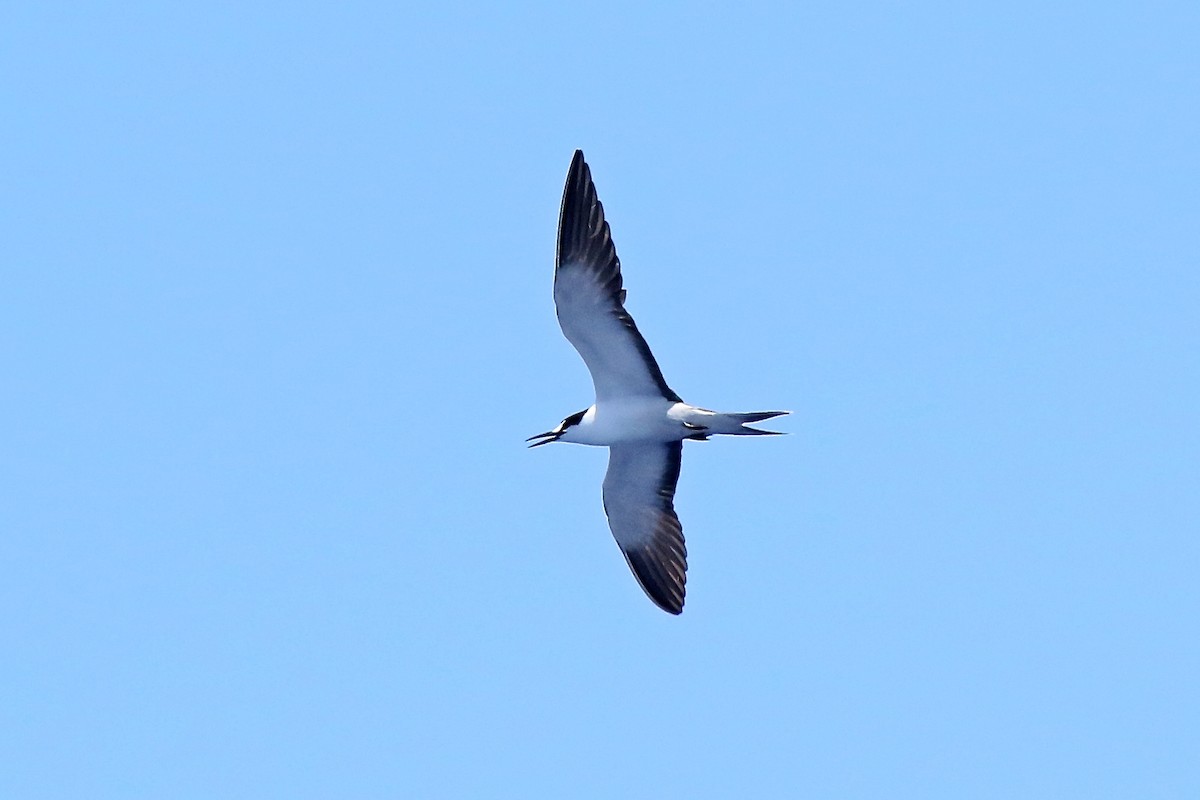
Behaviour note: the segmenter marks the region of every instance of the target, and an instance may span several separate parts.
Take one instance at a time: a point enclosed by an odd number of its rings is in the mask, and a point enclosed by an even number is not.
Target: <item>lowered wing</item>
[[[672,505],[680,470],[682,441],[664,443],[650,442],[610,446],[609,464],[603,486],[603,502],[611,530],[634,575],[645,592],[660,608],[673,614],[681,614],[684,604],[687,561],[682,527]]]

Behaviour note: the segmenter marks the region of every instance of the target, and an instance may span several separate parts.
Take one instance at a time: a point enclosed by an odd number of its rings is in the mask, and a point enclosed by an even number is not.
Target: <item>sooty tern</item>
[[[687,404],[668,386],[651,351],[624,305],[625,296],[618,257],[583,152],[576,150],[570,167],[561,206],[553,293],[561,330],[583,359],[591,375],[596,395],[595,404],[564,419],[556,428],[528,439],[535,447],[557,441],[610,447],[609,465],[603,484],[603,504],[612,532],[639,584],[654,603],[674,615],[683,612],[687,562],[683,531],[672,504],[681,465],[682,442],[686,439],[703,441],[714,435],[775,435],[746,425],[790,412],[718,413]]]

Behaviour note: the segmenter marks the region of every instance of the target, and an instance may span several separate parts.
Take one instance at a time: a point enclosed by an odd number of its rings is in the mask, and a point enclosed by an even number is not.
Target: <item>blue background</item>
[[[260,4],[28,3],[8,9],[0,35],[0,375],[0,796],[11,798],[529,797],[1175,798],[1200,796],[1200,506],[1200,102],[1199,12],[1195,3],[805,4]],[[713,409],[793,408],[785,437],[688,444],[677,503],[691,549],[688,608],[679,619],[656,610],[636,586],[608,533],[599,498],[605,451],[562,445],[527,452],[521,441],[591,402],[588,374],[556,326],[550,292],[555,226],[564,176],[574,147],[586,151],[624,264],[630,306],[674,389]]]

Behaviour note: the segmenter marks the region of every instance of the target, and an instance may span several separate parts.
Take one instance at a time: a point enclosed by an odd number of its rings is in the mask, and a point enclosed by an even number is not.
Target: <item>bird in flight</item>
[[[719,413],[685,403],[667,384],[654,357],[624,305],[625,294],[619,262],[602,207],[581,149],[575,151],[567,178],[560,213],[553,295],[561,330],[585,361],[595,388],[595,404],[568,417],[551,430],[526,439],[535,447],[556,441],[608,447],[611,455],[603,485],[603,504],[612,533],[637,581],[652,601],[668,613],[679,614],[683,611],[687,565],[684,535],[673,502],[679,476],[683,440],[705,441],[712,435],[773,435],[778,432],[750,428],[747,424],[783,415],[786,411]]]

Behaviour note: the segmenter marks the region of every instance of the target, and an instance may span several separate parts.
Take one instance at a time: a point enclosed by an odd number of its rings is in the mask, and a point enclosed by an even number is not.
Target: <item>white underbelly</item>
[[[688,433],[680,418],[671,413],[678,404],[659,398],[635,398],[626,400],[605,402],[589,408],[580,424],[569,429],[563,440],[577,443],[602,446],[639,441],[669,441],[683,439]]]

